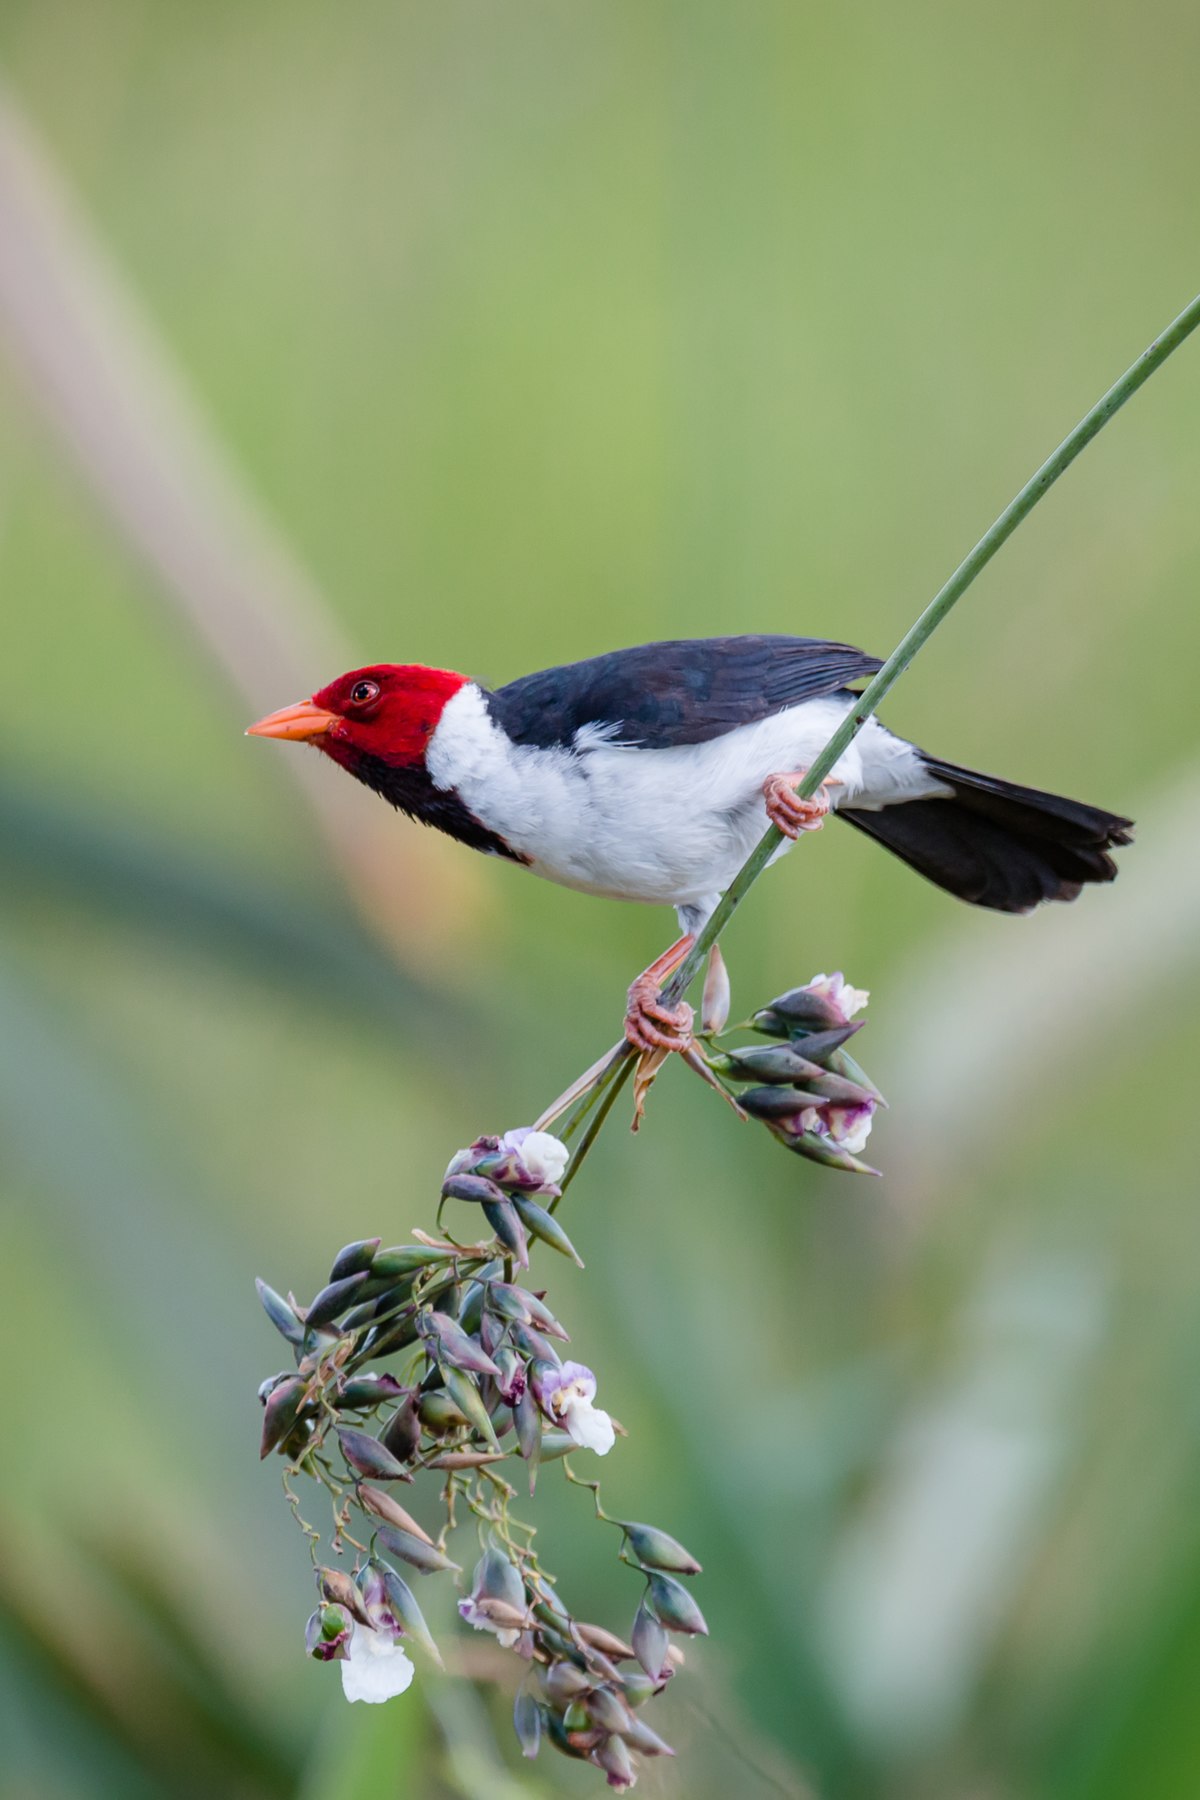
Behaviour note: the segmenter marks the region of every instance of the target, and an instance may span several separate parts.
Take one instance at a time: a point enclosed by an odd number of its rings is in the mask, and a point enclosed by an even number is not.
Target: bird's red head
[[[270,715],[248,728],[248,734],[310,742],[348,768],[367,755],[398,768],[420,764],[447,702],[469,679],[457,673],[422,666],[380,664],[348,672],[313,694],[312,698]]]

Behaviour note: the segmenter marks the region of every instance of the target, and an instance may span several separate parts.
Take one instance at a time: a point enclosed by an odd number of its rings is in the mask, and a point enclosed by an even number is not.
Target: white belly
[[[496,726],[477,687],[464,688],[448,703],[427,753],[427,768],[436,785],[453,789],[481,822],[527,859],[532,871],[563,885],[600,895],[683,906],[703,901],[728,885],[767,827],[762,785],[772,773],[797,771],[811,763],[851,704],[835,697],[813,700],[705,743],[649,751],[595,740],[579,754],[514,746]],[[831,802],[865,809],[948,791],[928,776],[915,749],[871,720],[839,762]]]

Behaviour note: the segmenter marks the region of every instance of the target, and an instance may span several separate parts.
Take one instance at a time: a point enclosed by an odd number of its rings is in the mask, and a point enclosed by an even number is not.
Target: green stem
[[[993,557],[1063,473],[1125,403],[1200,324],[1200,299],[1198,295],[1093,407],[1023,487],[950,577],[869,684],[807,771],[797,792],[811,798],[904,670]],[[679,1000],[699,971],[707,954],[783,840],[776,827],[770,826],[723,896],[666,991],[669,1002]]]

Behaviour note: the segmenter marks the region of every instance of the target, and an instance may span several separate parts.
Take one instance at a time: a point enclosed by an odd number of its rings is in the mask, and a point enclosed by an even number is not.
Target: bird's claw
[[[786,837],[795,842],[801,832],[815,830],[821,826],[830,809],[831,802],[826,788],[842,785],[836,778],[827,777],[817,795],[811,798],[802,798],[795,790],[796,784],[802,780],[806,771],[774,774],[762,784],[768,820]]]
[[[624,1025],[625,1038],[634,1049],[640,1051],[684,1051],[692,1044],[693,1009],[685,1001],[672,1008],[661,1003],[661,986],[652,976],[644,975],[638,977],[629,989]]]
[[[693,1009],[686,1002],[671,1007],[662,1000],[662,985],[685,958],[695,939],[689,935],[681,939],[638,976],[629,987],[623,1034],[631,1047],[639,1052],[684,1051],[692,1044]]]

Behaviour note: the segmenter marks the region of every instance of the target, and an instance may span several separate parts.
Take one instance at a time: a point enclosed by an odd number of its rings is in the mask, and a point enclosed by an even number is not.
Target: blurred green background
[[[24,1800],[80,1796],[512,1797],[598,1791],[598,1775],[512,1756],[504,1702],[461,1677],[419,1682],[389,1708],[346,1708],[335,1676],[300,1653],[311,1590],[272,1466],[257,1465],[255,1384],[282,1360],[251,1277],[311,1295],[341,1241],[426,1224],[447,1155],[477,1132],[526,1121],[614,1036],[625,983],[672,935],[672,919],[547,888],[398,821],[314,756],[242,739],[242,725],[359,660],[428,660],[493,680],[651,636],[790,629],[886,649],[1035,464],[1196,289],[1197,9],[1179,4],[811,7],[609,0],[257,5],[6,0],[0,19],[0,571],[4,711],[0,774],[0,1312],[5,1330],[0,1789]],[[962,909],[851,832],[832,827],[759,886],[727,938],[737,1009],[835,966],[875,994],[862,1056],[893,1102],[871,1145],[888,1179],[859,1183],[792,1160],[671,1069],[637,1141],[613,1125],[570,1199],[568,1224],[589,1269],[545,1268],[552,1300],[630,1435],[603,1469],[608,1504],[676,1531],[706,1564],[698,1591],[713,1629],[664,1703],[679,1762],[646,1768],[649,1795],[1101,1800],[1200,1794],[1200,1233],[1187,1123],[1197,1050],[1200,763],[1192,674],[1200,647],[1200,353],[1190,346],[1120,418],[992,568],[890,701],[886,717],[937,752],[1136,815],[1142,826],[1118,886],[1021,922]],[[626,1628],[638,1594],[580,1495],[547,1478],[537,1499],[551,1560],[584,1613]]]

